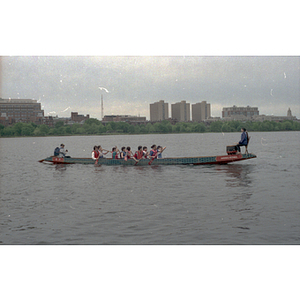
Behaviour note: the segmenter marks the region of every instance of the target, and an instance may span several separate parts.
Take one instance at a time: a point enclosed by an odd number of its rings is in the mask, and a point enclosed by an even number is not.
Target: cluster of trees
[[[146,125],[134,125],[124,122],[109,122],[104,126],[99,120],[91,118],[85,121],[86,122],[82,125],[76,123],[72,125],[64,125],[63,121],[58,121],[52,129],[46,125],[37,125],[33,123],[17,123],[12,126],[3,127],[0,123],[0,136],[4,137],[19,136],[27,136],[70,135],[85,135],[118,134],[137,134],[160,133],[187,133],[198,132],[202,133],[207,132],[238,132],[243,126],[249,131],[284,131],[293,130],[300,131],[300,122],[287,120],[283,122],[267,121],[261,122],[221,121],[212,122],[209,126],[203,123],[187,122],[180,122],[173,125],[168,121],[157,122],[153,124],[149,123]]]

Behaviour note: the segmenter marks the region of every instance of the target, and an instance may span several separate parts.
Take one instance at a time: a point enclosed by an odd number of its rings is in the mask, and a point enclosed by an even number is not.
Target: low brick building
[[[88,113],[86,116],[82,115],[79,115],[78,112],[71,112],[71,121],[78,123],[86,120],[89,119],[89,118],[90,117]]]
[[[5,125],[10,125],[16,122],[22,122],[27,123],[32,122],[38,125],[43,123],[44,112],[41,108],[41,103],[38,103],[37,100],[27,99],[4,99],[0,98],[0,122]]]

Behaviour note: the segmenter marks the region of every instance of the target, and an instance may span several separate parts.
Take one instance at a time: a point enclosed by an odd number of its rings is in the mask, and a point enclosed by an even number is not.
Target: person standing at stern
[[[241,132],[242,132],[241,136],[241,140],[236,144],[236,150],[238,151],[237,154],[240,154],[241,150],[240,147],[243,146],[247,146],[248,144],[248,134],[246,128],[241,128]]]

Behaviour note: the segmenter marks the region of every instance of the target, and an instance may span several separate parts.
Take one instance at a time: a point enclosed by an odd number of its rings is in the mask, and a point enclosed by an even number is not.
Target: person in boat
[[[166,148],[167,147],[162,148],[162,146],[158,146],[157,149],[157,158],[160,159],[162,158],[162,153]]]
[[[120,154],[120,159],[125,159],[126,153],[126,149],[124,145],[121,149]]]
[[[247,146],[248,142],[248,134],[246,130],[246,128],[241,128],[241,132],[242,132],[241,136],[241,140],[236,144],[236,148],[238,155],[241,151],[240,147],[243,146]]]
[[[142,146],[138,146],[138,151],[135,152],[134,157],[135,159],[139,160],[143,158],[144,153],[142,149]]]
[[[147,159],[149,154],[147,150],[147,148],[145,145],[143,148],[143,158]]]
[[[64,149],[65,145],[63,144],[61,144],[59,149],[59,153],[58,157],[66,157],[66,155],[68,151],[69,150],[66,150]]]
[[[113,147],[112,150],[112,158],[114,159],[118,159],[119,158],[118,155],[119,151],[117,147]]]
[[[92,159],[95,160],[99,159],[100,154],[97,146],[94,146],[92,153]]]
[[[126,152],[126,156],[125,160],[131,159],[131,158],[135,160],[137,163],[137,160],[134,156],[131,150],[131,147],[128,146],[126,149],[127,151]]]
[[[101,145],[98,146],[99,158],[104,158],[104,154],[105,155],[111,151],[105,150],[101,147]]]
[[[157,157],[157,148],[155,144],[151,146],[151,149],[149,155],[151,159],[153,159]]]

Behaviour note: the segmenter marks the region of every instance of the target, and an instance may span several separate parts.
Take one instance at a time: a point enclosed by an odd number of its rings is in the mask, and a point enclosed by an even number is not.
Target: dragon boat
[[[133,165],[137,166],[158,165],[194,165],[217,164],[226,164],[230,163],[249,159],[256,158],[256,155],[251,153],[237,153],[233,146],[227,146],[227,155],[213,156],[184,157],[175,157],[156,159],[141,159],[137,162],[132,159],[128,159],[127,161],[123,159],[101,158],[97,160],[90,158],[81,158],[63,157],[51,156],[41,160],[38,162],[47,162],[55,164],[87,164],[110,165]]]

